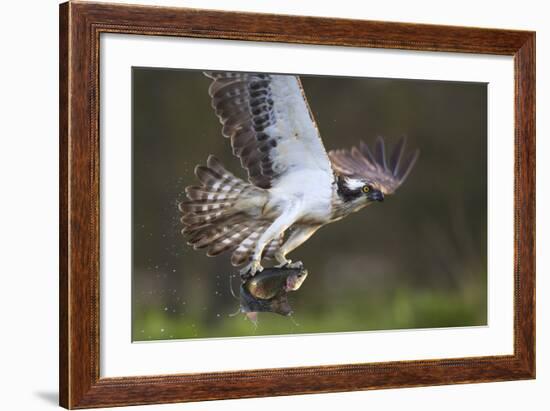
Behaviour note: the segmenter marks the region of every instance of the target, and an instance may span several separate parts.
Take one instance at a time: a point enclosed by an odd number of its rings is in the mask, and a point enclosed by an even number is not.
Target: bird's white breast
[[[277,185],[270,189],[270,198],[268,208],[282,210],[291,204],[296,205],[299,209],[299,215],[297,222],[301,220],[312,221],[317,221],[321,223],[327,222],[330,218],[331,213],[332,187],[333,176],[322,170],[309,170],[305,169],[286,174],[277,181]]]

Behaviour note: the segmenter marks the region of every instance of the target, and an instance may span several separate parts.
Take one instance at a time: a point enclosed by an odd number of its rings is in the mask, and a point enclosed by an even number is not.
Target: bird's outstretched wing
[[[331,165],[303,91],[300,81],[297,76],[253,73],[227,72],[205,72],[205,75],[213,80],[209,88],[213,108],[223,126],[222,133],[226,138],[230,138],[233,152],[241,161],[242,166],[248,171],[248,177],[250,182],[262,188],[270,188],[276,185],[278,180],[287,173],[304,169],[324,171],[324,175],[332,177]]]
[[[389,161],[387,158],[385,144],[383,138],[378,137],[373,153],[365,143],[361,141],[358,148],[330,150],[329,156],[335,171],[340,174],[351,176],[361,177],[370,181],[377,186],[385,194],[391,194],[404,182],[415,163],[419,155],[419,150],[415,150],[408,155],[404,156],[406,140],[405,137],[401,138],[391,154]]]

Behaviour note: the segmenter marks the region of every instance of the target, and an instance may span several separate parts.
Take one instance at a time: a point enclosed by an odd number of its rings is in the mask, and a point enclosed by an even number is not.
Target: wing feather
[[[378,187],[385,194],[391,194],[405,181],[417,160],[419,155],[419,150],[415,150],[404,157],[406,142],[405,137],[401,138],[393,150],[388,163],[384,138],[378,137],[375,144],[374,154],[367,145],[361,141],[358,148],[331,150],[329,154],[334,170],[339,174],[350,176],[359,177],[369,180]]]
[[[277,181],[289,171],[295,172],[301,169],[322,170],[327,179],[333,179],[331,165],[303,91],[300,80],[297,76],[254,73],[222,72],[205,72],[206,76],[213,80],[209,88],[212,105],[222,125],[222,134],[230,139],[234,155],[240,159],[242,167],[247,170],[249,181],[259,187],[270,188],[277,184]]]

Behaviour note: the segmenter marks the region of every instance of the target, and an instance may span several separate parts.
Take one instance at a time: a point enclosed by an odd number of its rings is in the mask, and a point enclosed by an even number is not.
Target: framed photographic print
[[[69,409],[526,379],[535,378],[535,32],[211,11],[193,9],[71,2],[60,5],[60,404]]]

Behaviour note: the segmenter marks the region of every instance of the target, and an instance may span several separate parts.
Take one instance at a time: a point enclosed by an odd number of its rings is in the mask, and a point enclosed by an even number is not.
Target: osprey
[[[418,150],[404,158],[405,138],[401,139],[388,160],[383,139],[378,137],[373,153],[363,141],[356,147],[326,152],[299,78],[291,75],[224,72],[206,72],[206,76],[213,80],[208,90],[215,113],[223,126],[222,135],[230,140],[234,155],[239,158],[242,166],[248,172],[248,182],[229,172],[213,155],[208,157],[206,166],[197,166],[194,171],[201,184],[185,188],[187,200],[180,203],[179,208],[182,213],[183,233],[189,236],[188,243],[196,249],[207,248],[208,256],[214,256],[226,251],[232,251],[231,263],[235,266],[246,265],[240,273],[251,275],[262,270],[261,262],[262,258],[275,259],[280,267],[298,267],[301,263],[293,263],[285,256],[307,240],[322,226],[336,221],[375,202],[383,201],[385,195],[392,194],[406,179],[418,156]]]

